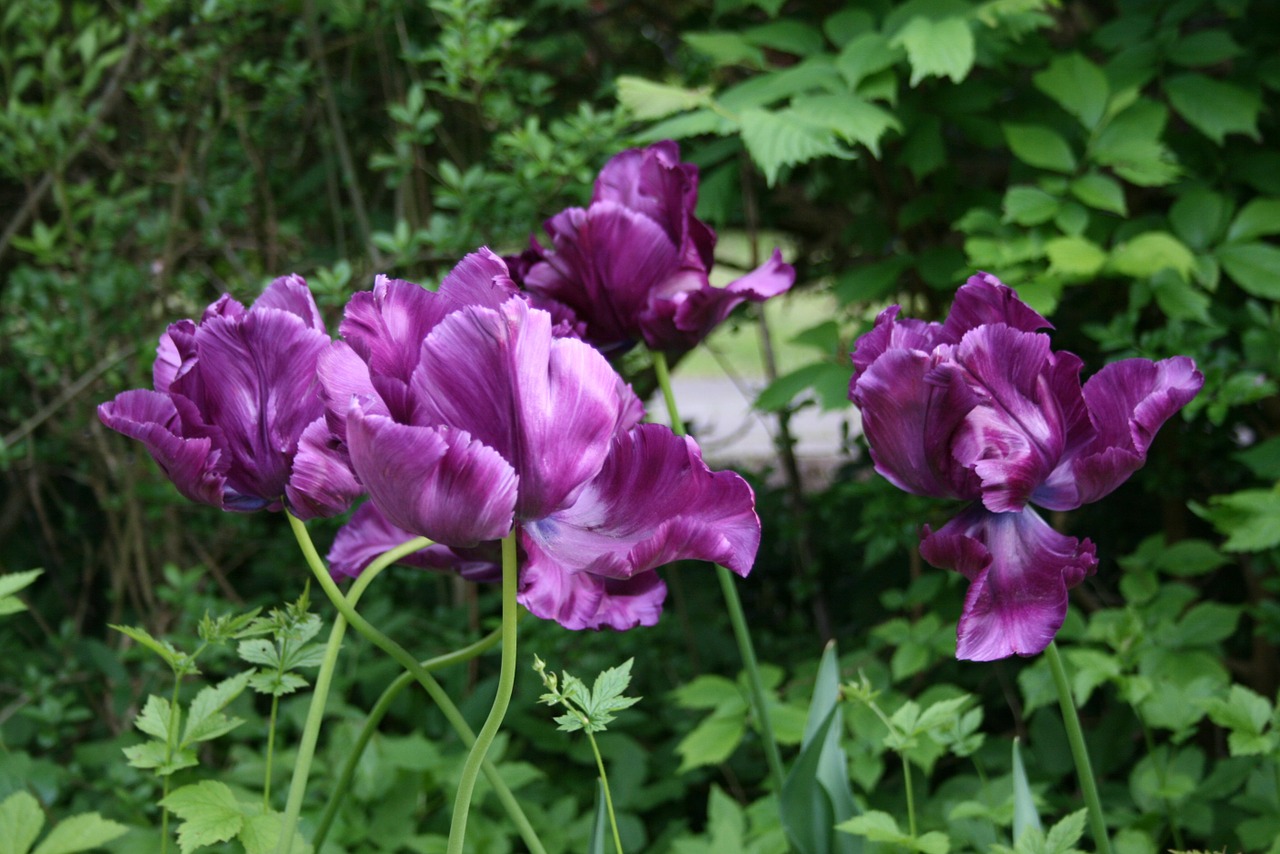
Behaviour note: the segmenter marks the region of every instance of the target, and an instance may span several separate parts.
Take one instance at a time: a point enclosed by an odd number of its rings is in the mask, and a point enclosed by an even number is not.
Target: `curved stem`
[[[347,755],[343,768],[317,825],[313,845],[316,850],[320,850],[352,779],[357,765],[380,722],[401,692],[416,679],[414,674],[407,671],[399,676],[386,688],[369,713],[357,740]],[[497,644],[501,636],[501,629],[497,629],[480,640],[462,649],[421,662],[420,668],[427,673],[469,660],[487,651]],[[464,720],[463,725],[469,736],[463,736],[464,743],[471,744],[475,740]]]
[[[454,807],[447,850],[447,854],[462,854],[471,799],[477,777],[488,750],[499,730],[509,704],[514,687],[518,615],[516,599],[518,571],[516,553],[516,531],[512,530],[502,541],[502,652],[498,686],[492,708],[464,763]]]
[[[761,735],[775,791],[780,795],[785,777],[782,761],[769,713],[766,694],[745,616],[731,571],[717,563],[715,567],[750,688],[753,710],[760,725]],[[677,408],[665,354],[654,349],[651,353],[657,380],[663,392],[673,432],[682,436],[686,434],[685,427]]]
[[[417,538],[383,554],[360,574],[346,598],[324,568],[303,524],[290,515],[289,519],[304,554],[310,555],[308,562],[318,583],[343,618],[364,637],[399,663],[418,681],[441,710],[450,724],[469,747],[476,739],[460,712],[431,674],[422,668],[417,659],[400,645],[377,629],[354,609],[354,603],[377,572],[404,556],[429,545],[431,541],[425,538]],[[515,825],[522,839],[533,854],[547,854],[518,802],[491,762],[485,761],[482,768],[496,795]],[[505,648],[506,611],[504,606],[504,654]],[[514,538],[511,545],[514,576]],[[511,597],[514,612],[514,591]]]
[[[598,769],[606,807],[616,848],[617,854],[624,854],[617,823],[605,766],[592,730],[585,729]]]
[[[1111,854],[1111,848],[1097,787],[1065,668],[1055,642],[1051,641],[1045,651],[1055,683],[1069,743],[1075,763],[1080,784],[1088,811],[1091,828],[1098,854]]]

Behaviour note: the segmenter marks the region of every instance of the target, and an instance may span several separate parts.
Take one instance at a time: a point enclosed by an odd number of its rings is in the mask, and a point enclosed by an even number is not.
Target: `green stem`
[[[165,750],[165,763],[167,767],[172,761],[174,746],[173,741],[177,734],[178,724],[175,719],[175,715],[179,707],[179,693],[181,678],[175,671],[175,683],[171,699],[169,724],[167,728]],[[168,807],[162,805],[161,840],[161,854],[167,854],[169,813]],[[167,799],[170,789],[171,773],[163,777],[162,786],[162,802]]]
[[[1098,854],[1111,854],[1111,847],[1100,799],[1066,671],[1055,642],[1051,641],[1045,650],[1057,691],[1070,747],[1075,763],[1080,784],[1088,811],[1091,828]]]
[[[603,760],[593,733],[590,729],[585,729],[586,733],[598,767],[608,815],[616,848],[617,854],[624,854],[616,819],[610,788]]]
[[[723,594],[733,630],[748,679],[754,712],[759,723],[767,760],[775,791],[781,795],[785,774],[777,742],[772,725],[764,687],[750,634],[732,573],[726,568],[717,564],[715,568]],[[663,392],[673,432],[682,436],[686,434],[685,425],[678,412],[665,354],[654,349],[651,353],[657,380]]]
[[[378,726],[394,701],[405,688],[416,680],[414,674],[407,671],[396,678],[383,692],[368,715],[356,742],[348,754],[338,780],[327,802],[316,829],[313,845],[317,851],[321,850],[329,829],[349,787],[359,761]],[[473,658],[495,646],[501,638],[501,629],[497,629],[478,641],[462,649],[424,661],[420,665],[422,670],[429,673]],[[474,742],[474,736],[463,721],[463,727],[467,734],[463,739],[468,746]]]
[[[486,754],[499,730],[512,696],[515,678],[518,613],[516,600],[518,572],[516,550],[516,531],[514,530],[502,540],[502,646],[498,688],[489,714],[468,755],[463,767],[454,807],[447,849],[447,854],[463,854],[467,820],[474,786]]]
[[[303,524],[290,516],[290,523],[318,583],[343,618],[364,637],[395,660],[413,676],[440,708],[449,722],[469,747],[474,743],[475,737],[460,712],[431,674],[422,668],[415,657],[393,640],[377,629],[354,609],[355,601],[376,574],[395,561],[430,544],[427,538],[417,538],[383,554],[360,574],[346,598],[325,569]],[[546,854],[545,850],[518,802],[493,765],[486,760],[482,765],[482,769],[531,854]],[[504,610],[504,652],[505,648],[506,615]]]
[[[904,753],[901,758],[903,769],[906,793],[909,828],[910,837],[914,840],[916,838],[917,828],[912,777],[910,763]]]

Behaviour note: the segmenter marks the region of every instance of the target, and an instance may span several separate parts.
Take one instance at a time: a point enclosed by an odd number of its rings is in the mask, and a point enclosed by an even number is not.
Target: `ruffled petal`
[[[308,327],[327,335],[325,324],[311,292],[304,278],[296,274],[276,278],[254,302],[251,311],[263,308],[274,308],[289,312],[297,316]]]
[[[598,352],[580,340],[552,338],[550,314],[530,308],[522,299],[514,298],[497,310],[469,307],[454,313],[437,327],[424,344],[422,360],[411,381],[415,402],[414,424],[445,424],[468,432],[511,463],[520,478],[517,516],[523,520],[542,518],[567,503],[601,469],[621,413],[617,375]]]
[[[914,319],[897,319],[901,308],[895,305],[881,312],[877,317],[872,329],[858,338],[851,359],[856,373],[851,383],[851,393],[860,376],[882,355],[890,350],[907,349],[928,353],[941,343],[955,343],[942,334],[942,324],[928,323]]]
[[[384,516],[396,526],[450,546],[467,546],[504,536],[511,530],[516,497],[516,472],[495,450],[472,438],[468,433],[447,427],[422,427],[399,424],[384,416],[366,414],[358,401],[350,410],[347,429],[348,446],[353,468]]]
[[[666,594],[666,587],[655,571],[645,572],[628,579],[603,578],[586,573],[567,571],[554,564],[544,563],[537,566],[526,566],[521,569],[517,600],[538,618],[553,620],[571,630],[610,628],[620,630],[657,624]]]
[[[327,557],[331,573],[336,577],[355,578],[380,555],[413,539],[418,535],[394,526],[379,512],[376,505],[371,501],[363,504],[338,532]],[[428,569],[457,571],[466,579],[479,582],[495,582],[501,579],[501,568],[493,549],[482,546],[476,549],[453,549],[437,543],[400,558],[397,564]]]
[[[981,395],[965,382],[933,382],[940,359],[919,350],[894,348],[883,353],[855,380],[850,397],[860,410],[863,430],[877,471],[900,488],[912,493],[937,497],[973,499],[979,496],[980,484],[976,475],[957,461],[951,453],[951,439],[971,410],[982,402]]]
[[[698,168],[692,164],[681,163],[678,144],[666,139],[648,147],[624,151],[611,158],[602,169],[595,183],[592,201],[616,203],[642,214],[662,226],[673,243],[679,245],[682,241],[685,223],[693,218],[698,196]]]
[[[379,275],[372,290],[355,293],[347,304],[340,327],[341,336],[369,366],[370,373],[392,376],[406,383],[419,360],[421,344],[428,334],[448,313],[449,305],[435,294],[414,283]]]
[[[441,283],[436,297],[444,303],[446,312],[450,313],[468,305],[475,305],[496,308],[517,293],[517,289],[502,258],[485,246],[476,252],[468,254],[450,272]]]
[[[775,249],[769,260],[753,271],[722,288],[713,286],[706,279],[705,269],[701,271],[701,287],[676,293],[670,298],[670,311],[664,306],[666,287],[653,300],[650,311],[642,318],[642,330],[647,344],[654,349],[690,349],[701,341],[739,305],[745,301],[762,302],[787,291],[794,283],[795,269],[783,261],[780,251]]]
[[[354,398],[366,399],[365,412],[372,414],[390,415],[370,377],[368,364],[344,341],[333,341],[317,358],[317,376],[325,403],[325,415],[330,431],[341,441],[345,442],[347,414]]]
[[[1041,652],[1055,636],[1066,616],[1069,590],[1095,571],[1097,563],[1093,542],[1060,535],[1031,509],[1010,513],[992,513],[975,504],[934,533],[926,526],[920,547],[922,557],[932,565],[960,572],[971,581],[957,631],[957,659],[986,661],[1017,655],[1029,656]]]
[[[107,427],[142,442],[152,456],[182,495],[190,500],[222,508],[229,458],[221,446],[221,435],[215,428],[203,427],[197,435],[187,435],[177,407],[170,396],[150,390],[131,390],[119,394],[114,400],[99,405],[97,412],[100,419]]]
[[[196,324],[188,319],[171,324],[159,340],[156,359],[153,365],[153,388],[159,392],[169,392],[173,383],[190,372],[197,363],[195,340]]]
[[[202,323],[196,332],[203,400],[198,403],[206,421],[222,429],[232,461],[227,480],[236,492],[277,502],[284,494],[292,458],[303,430],[324,412],[315,373],[320,353],[330,345],[328,336],[305,325],[296,315],[275,308],[255,309],[236,319],[212,318]],[[175,391],[185,385],[182,379],[172,384]]]
[[[942,331],[948,341],[958,341],[969,331],[984,325],[999,324],[1009,326],[1020,331],[1031,332],[1053,328],[1052,324],[1019,299],[1015,291],[1002,283],[993,274],[979,273],[971,277],[957,292]]]
[[[567,572],[584,572],[614,578],[628,578],[676,560],[689,559],[715,561],[744,576],[750,571],[760,542],[760,525],[750,487],[737,473],[709,471],[695,442],[660,425],[644,424],[615,439],[613,449],[600,474],[584,490],[573,505],[548,517],[522,525],[528,567],[539,568],[549,563]]]
[[[351,468],[350,462],[342,441],[331,432],[325,417],[316,419],[301,435],[285,494],[294,515],[301,519],[333,516],[345,511],[364,491]]]

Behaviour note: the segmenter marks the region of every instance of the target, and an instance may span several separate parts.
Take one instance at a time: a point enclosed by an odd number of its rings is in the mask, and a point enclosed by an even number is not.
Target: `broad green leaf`
[[[1150,231],[1141,234],[1113,248],[1110,259],[1110,266],[1115,272],[1136,278],[1147,278],[1166,268],[1173,270],[1185,278],[1189,278],[1195,266],[1194,256],[1187,247],[1170,234],[1162,231]]]
[[[1280,234],[1280,198],[1255,198],[1246,203],[1227,230],[1226,238],[1227,242],[1244,242],[1259,237]]]
[[[153,769],[158,776],[168,776],[181,769],[198,765],[198,759],[191,749],[177,749],[166,759],[166,744],[156,741],[149,741],[142,744],[124,748],[123,751],[130,766],[143,769]]]
[[[1140,99],[1119,112],[1106,123],[1090,146],[1090,157],[1095,163],[1112,168],[1121,178],[1140,186],[1160,186],[1171,183],[1179,176],[1180,170],[1173,155],[1161,140],[1168,115],[1167,110],[1162,104],[1146,99]]]
[[[109,842],[123,835],[128,831],[128,827],[117,822],[105,819],[95,811],[72,816],[63,820],[55,826],[32,854],[75,854],[100,848]]]
[[[879,141],[886,131],[892,129],[902,132],[902,125],[893,114],[855,95],[849,94],[831,94],[797,98],[792,101],[792,109],[807,121],[819,126],[824,126],[837,134],[846,142],[865,145],[876,158],[880,156]]]
[[[814,27],[796,20],[780,19],[742,31],[743,37],[753,44],[802,57],[821,52],[825,46],[825,41],[821,31]]]
[[[729,679],[716,675],[700,675],[672,691],[672,696],[678,706],[691,709],[711,709],[732,703],[743,704],[742,694],[736,683]]]
[[[670,115],[710,105],[710,93],[706,88],[690,89],[656,82],[633,76],[623,75],[616,80],[618,102],[640,120],[645,121],[663,118]]]
[[[640,134],[637,139],[642,142],[651,142],[666,139],[680,139],[707,134],[726,135],[734,132],[736,125],[723,115],[711,109],[700,109],[659,122]]]
[[[1255,296],[1273,300],[1280,299],[1280,247],[1258,242],[1229,244],[1219,247],[1215,254],[1227,274],[1245,291]]]
[[[1280,437],[1273,437],[1262,441],[1242,451],[1237,452],[1233,456],[1247,467],[1254,474],[1260,478],[1268,480],[1275,480],[1280,479]]]
[[[1004,221],[1026,226],[1039,225],[1052,219],[1059,210],[1059,199],[1037,187],[1026,185],[1018,185],[1007,188],[1003,202]]]
[[[36,798],[26,791],[17,791],[0,803],[0,854],[26,854],[34,843],[44,823],[44,815]]]
[[[1169,219],[1174,231],[1190,248],[1196,251],[1204,251],[1221,236],[1231,215],[1232,205],[1223,195],[1201,188],[1195,188],[1179,196],[1169,210]]]
[[[1074,172],[1076,165],[1076,159],[1067,141],[1055,131],[1043,125],[1036,125],[1007,123],[1002,126],[1006,140],[1013,154],[1021,161],[1035,167],[1066,173]]]
[[[844,78],[850,90],[856,90],[863,80],[892,66],[904,55],[900,48],[892,47],[885,36],[877,32],[867,32],[858,36],[847,44],[836,59],[836,67]]]
[[[745,715],[740,712],[727,714],[719,711],[702,721],[677,744],[676,752],[682,759],[677,773],[683,773],[693,768],[717,764],[727,759],[741,742],[745,732]]]
[[[720,31],[716,32],[687,32],[680,37],[693,50],[706,56],[719,66],[745,65],[758,68],[764,65],[764,54],[758,45],[752,43],[739,33]]]
[[[911,259],[900,256],[895,256],[863,266],[856,267],[840,275],[835,284],[833,290],[842,304],[862,301],[871,302],[889,295],[900,280],[902,275],[911,265]]]
[[[260,671],[254,672],[248,686],[257,693],[275,696],[284,696],[306,687],[310,684],[308,680],[294,673],[280,673],[274,671]]]
[[[1267,699],[1245,686],[1234,684],[1226,698],[1211,698],[1204,703],[1210,718],[1215,724],[1235,732],[1259,736],[1266,728],[1273,715],[1273,707]]]
[[[249,669],[212,686],[203,688],[192,701],[188,709],[188,717],[182,740],[183,745],[210,740],[228,732],[244,722],[238,718],[229,718],[220,712],[244,691],[255,672]]]
[[[183,854],[188,854],[198,848],[229,840],[239,834],[244,826],[245,814],[229,787],[218,781],[208,780],[176,789],[159,803],[183,821],[178,830],[179,846]]]
[[[848,833],[856,834],[865,837],[868,841],[904,844],[911,838],[900,829],[896,820],[891,814],[882,811],[874,810],[836,825],[836,829]]]
[[[1230,83],[1225,83],[1200,74],[1181,74],[1166,80],[1163,86],[1171,104],[1187,121],[1219,145],[1223,144],[1225,136],[1232,133],[1241,133],[1258,142],[1261,138],[1256,125],[1262,102],[1258,91],[1250,91]]]
[[[1091,172],[1072,181],[1070,185],[1070,192],[1080,201],[1090,207],[1124,216],[1127,216],[1127,206],[1123,188],[1120,183],[1109,177],[1096,172]]]
[[[722,108],[732,113],[742,113],[753,108],[764,108],[789,98],[823,92],[832,93],[842,93],[848,90],[832,59],[824,55],[809,58],[789,67],[752,76],[742,82],[721,91],[717,99]]]
[[[1216,602],[1203,602],[1191,608],[1178,623],[1178,635],[1186,645],[1199,645],[1215,643],[1225,640],[1235,633],[1241,614],[1239,607]]]
[[[238,657],[249,663],[273,670],[280,667],[279,647],[273,640],[262,638],[241,641],[236,648]]]
[[[890,39],[889,46],[905,48],[912,71],[910,84],[913,88],[928,76],[949,77],[955,84],[963,81],[972,69],[976,56],[974,35],[968,21],[960,17],[948,17],[935,20],[921,15],[914,17]]]
[[[817,391],[824,409],[839,408],[840,398],[847,394],[848,384],[852,374],[852,366],[845,364],[833,364],[828,361],[819,361],[805,365],[779,377],[761,391],[754,404],[755,408],[767,412],[780,412],[790,407],[797,397],[810,390]],[[818,385],[825,383],[829,388],[817,389]],[[836,403],[833,408],[827,403]],[[832,391],[835,399],[831,400]]]
[[[0,599],[12,596],[31,584],[43,573],[43,568],[0,575]]]
[[[753,161],[764,172],[768,186],[773,186],[781,168],[805,162],[823,156],[849,158],[853,154],[842,146],[831,129],[810,121],[793,110],[769,111],[754,108],[743,112],[740,116],[742,139]]]
[[[1012,744],[1012,772],[1013,806],[1012,831],[1014,839],[1019,839],[1026,830],[1030,828],[1041,830],[1042,826],[1020,751],[1020,740],[1015,737]]]
[[[1045,242],[1045,250],[1050,262],[1049,272],[1071,278],[1083,278],[1095,275],[1104,265],[1107,259],[1107,253],[1093,242],[1083,237],[1058,237]]]
[[[1045,70],[1034,75],[1033,80],[1037,88],[1053,99],[1069,113],[1080,121],[1086,129],[1092,130],[1098,126],[1105,112],[1110,93],[1108,82],[1102,70],[1078,53],[1073,53],[1066,56],[1055,58]]]
[[[1164,268],[1151,276],[1150,281],[1152,292],[1161,311],[1171,319],[1196,320],[1206,324],[1210,321],[1208,311],[1211,298],[1191,281],[1169,268]]]
[[[1169,60],[1176,64],[1187,67],[1201,67],[1215,65],[1240,55],[1244,51],[1227,31],[1222,29],[1210,29],[1192,33],[1182,37],[1168,48],[1167,53]]]

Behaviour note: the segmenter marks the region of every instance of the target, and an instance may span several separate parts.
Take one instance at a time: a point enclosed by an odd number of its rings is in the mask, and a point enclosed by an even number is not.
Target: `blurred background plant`
[[[864,808],[905,815],[904,763],[911,763],[921,833],[947,832],[952,851],[1013,843],[1012,735],[1021,736],[1032,790],[1048,825],[1075,810],[1069,761],[1039,661],[960,666],[951,658],[963,584],[918,560],[916,526],[946,516],[874,478],[853,429],[821,484],[806,483],[788,438],[787,419],[806,406],[845,410],[849,345],[883,306],[900,301],[912,316],[937,318],[973,268],[995,272],[1056,323],[1055,346],[1080,352],[1091,370],[1116,357],[1194,355],[1209,381],[1184,418],[1164,428],[1145,470],[1108,500],[1053,520],[1098,542],[1100,573],[1076,591],[1062,636],[1120,846],[1134,853],[1197,845],[1277,852],[1280,754],[1275,703],[1280,674],[1280,307],[1280,151],[1275,147],[1280,58],[1280,8],[1261,0],[851,0],[847,2],[498,0],[185,0],[7,0],[0,24],[0,572],[47,569],[22,595],[31,608],[0,623],[0,798],[25,788],[59,817],[92,810],[135,827],[155,823],[156,779],[120,760],[147,697],[171,686],[164,662],[137,654],[107,624],[137,625],[181,648],[195,647],[200,618],[295,600],[305,575],[278,518],[220,514],[184,503],[137,448],[100,426],[91,408],[120,389],[145,385],[157,335],[225,290],[248,300],[275,274],[306,275],[329,316],[378,271],[430,283],[478,244],[515,253],[546,216],[587,199],[595,173],[616,150],[669,137],[703,170],[699,214],[721,230],[725,264],[747,269],[780,237],[799,273],[799,297],[826,301],[816,325],[748,310],[734,320],[760,342],[759,363],[734,368],[773,381],[758,400],[778,436],[778,460],[755,477],[766,540],[744,594],[791,758],[798,752],[823,642],[838,638],[842,681],[862,685],[891,722],[968,693],[986,739],[922,729],[906,747],[862,699],[844,700],[844,740],[854,793]],[[730,638],[705,567],[674,571],[667,617],[654,630],[588,636],[532,625],[525,648],[587,675],[635,657],[633,683],[644,708],[599,735],[625,846],[648,851],[785,850]],[[329,836],[341,851],[428,850],[446,821],[448,781],[464,751],[435,711],[407,693],[393,704]],[[553,740],[532,680],[518,691],[498,761],[552,850],[583,851],[595,802],[594,761],[586,744]],[[379,581],[365,602],[369,618],[425,657],[478,637],[493,609],[489,594],[441,576],[401,571]],[[205,749],[201,764],[234,786],[260,787],[271,701],[244,692],[230,710],[247,722]],[[396,667],[354,642],[341,670],[325,780]],[[481,716],[492,667],[471,665],[442,676],[471,719]],[[515,845],[500,810],[482,793],[476,843],[485,852]],[[307,698],[280,696],[276,767],[285,767]],[[235,661],[211,654],[207,685],[236,673]],[[798,359],[779,370],[771,354],[789,344]]]

